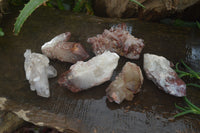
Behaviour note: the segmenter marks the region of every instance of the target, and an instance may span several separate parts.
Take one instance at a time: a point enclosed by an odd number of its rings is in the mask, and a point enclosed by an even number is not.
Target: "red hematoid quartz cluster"
[[[92,37],[88,38],[87,42],[92,44],[93,50],[93,51],[96,55],[99,54],[103,53],[104,51],[108,51],[115,52],[120,55],[130,59],[138,59],[140,56],[140,54],[144,46],[143,40],[141,39],[136,38],[130,34],[127,28],[126,24],[119,24],[119,25],[111,27],[111,29],[109,30],[105,29],[103,33],[102,34],[98,34],[96,37]]]

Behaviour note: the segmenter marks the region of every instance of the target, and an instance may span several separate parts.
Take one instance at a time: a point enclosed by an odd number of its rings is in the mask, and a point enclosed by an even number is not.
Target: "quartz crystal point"
[[[180,97],[186,96],[186,86],[183,80],[180,79],[175,71],[171,68],[172,64],[170,61],[169,61],[164,57],[151,54],[147,54],[149,53],[145,54],[144,55],[144,69],[146,73],[147,78],[153,81],[160,89],[165,91],[165,92],[175,96]]]
[[[93,50],[93,52],[97,55],[109,50],[109,51],[118,53],[120,55],[130,59],[138,59],[140,56],[140,54],[144,46],[143,40],[141,39],[136,38],[130,34],[127,28],[126,24],[119,24],[119,25],[111,27],[111,29],[109,30],[105,29],[103,33],[98,35],[95,37],[88,38],[87,42],[92,44]]]
[[[143,83],[143,76],[140,67],[133,63],[129,62],[127,62],[124,66],[122,70],[122,71],[109,86],[106,90],[106,93],[109,101],[112,102],[114,101],[119,104],[125,99],[129,101],[130,101],[133,99],[134,95],[135,94],[139,92],[141,87]]]
[[[117,67],[118,63],[119,57],[116,53],[112,53],[108,51],[107,51],[102,54],[95,57],[86,62],[80,61],[79,60],[76,64],[72,65],[68,71],[62,74],[62,75],[58,81],[59,84],[66,87],[73,92],[78,92],[84,90],[85,90],[94,86],[100,85],[106,81],[110,80],[110,79],[115,68]]]
[[[44,54],[48,57],[52,59],[57,59],[64,62],[76,63],[78,61],[87,59],[89,56],[80,43],[71,42],[67,42],[70,38],[71,37],[71,33],[69,32],[65,32],[67,33],[63,33],[55,37],[50,41],[45,43],[41,48],[43,54]]]
[[[36,53],[31,53],[31,50],[26,50],[26,51],[24,54],[25,59],[24,66],[26,75],[26,79],[29,80],[30,85],[30,89],[33,91],[37,90],[36,91],[39,96],[45,97],[49,97],[50,95],[49,87],[48,78],[51,78],[57,76],[57,72],[53,66],[49,66],[49,59],[44,55]]]

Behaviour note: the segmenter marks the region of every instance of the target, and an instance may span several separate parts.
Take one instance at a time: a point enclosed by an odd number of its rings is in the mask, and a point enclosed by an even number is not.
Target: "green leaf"
[[[194,112],[192,110],[188,110],[183,112],[182,112],[175,115],[174,116],[175,118],[186,114]]]
[[[183,111],[184,111],[188,110],[175,104],[175,107]]]
[[[46,6],[53,7],[53,5],[49,2],[45,3],[48,5]]]
[[[182,64],[190,71],[191,75],[191,77],[197,77],[195,78],[200,79],[200,76],[197,74],[199,73],[197,73],[184,63],[183,60],[181,60]]]
[[[17,35],[18,35],[18,32],[19,34],[21,28],[23,24],[26,20],[28,17],[29,15],[30,17],[31,13],[43,3],[49,0],[30,0],[25,6],[22,10],[17,18],[17,19],[14,25],[14,34]]]
[[[58,7],[60,10],[64,10],[65,9],[61,0],[57,0]]]
[[[75,5],[73,9],[74,12],[81,12],[82,9],[84,5],[84,0],[77,0],[75,3]]]
[[[200,112],[200,108],[199,108],[193,104],[188,100],[186,96],[184,96],[184,99],[188,105],[189,106],[194,109]]]
[[[189,73],[179,70],[178,66],[179,64],[180,63],[176,63],[175,68],[176,68],[175,71],[182,74],[187,74]]]
[[[146,7],[139,2],[135,0],[129,0],[135,3],[144,8]]]
[[[173,117],[176,117],[184,115],[188,113],[199,114],[200,114],[200,108],[199,108],[193,104],[188,100],[186,96],[184,96],[184,99],[188,106],[183,108],[184,107],[181,107],[175,104],[175,107],[183,111],[183,112],[177,114]]]
[[[181,78],[188,75],[189,74],[185,74],[183,73],[178,75],[179,77],[180,78]]]
[[[94,15],[94,10],[93,12],[91,1],[88,1],[85,3],[85,7],[87,11],[87,14]]]
[[[200,88],[200,85],[192,83],[189,83],[185,85],[190,86],[191,86]]]
[[[0,28],[0,36],[4,36],[4,33],[2,28]]]
[[[181,60],[181,62],[189,71],[193,71],[190,67],[185,64],[183,60]]]

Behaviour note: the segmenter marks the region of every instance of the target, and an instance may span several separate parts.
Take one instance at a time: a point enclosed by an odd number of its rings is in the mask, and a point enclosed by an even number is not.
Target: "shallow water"
[[[42,122],[48,125],[72,130],[76,132],[86,133],[90,132],[99,133],[130,133],[153,132],[151,133],[161,132],[165,133],[172,132],[200,132],[200,123],[199,116],[191,115],[180,117],[172,121],[170,119],[178,111],[173,104],[184,105],[183,99],[168,95],[161,91],[154,85],[152,81],[147,80],[143,70],[144,79],[144,83],[142,87],[141,92],[137,94],[133,100],[129,102],[125,101],[119,105],[107,101],[105,91],[111,81],[109,81],[101,85],[79,93],[75,94],[57,84],[58,77],[49,80],[50,84],[51,97],[47,99],[37,96],[35,92],[30,91],[28,81],[26,81],[23,65],[24,61],[23,55],[26,49],[30,49],[34,52],[41,53],[40,47],[55,36],[69,30],[72,34],[70,41],[76,41],[82,43],[92,58],[94,55],[91,51],[91,46],[86,42],[87,38],[103,32],[104,29],[116,24],[123,22],[132,27],[132,34],[139,38],[143,38],[146,45],[139,60],[129,60],[121,57],[117,68],[114,72],[112,79],[120,72],[123,65],[128,61],[134,62],[143,68],[143,53],[151,53],[164,56],[175,63],[183,59],[195,70],[200,71],[199,67],[200,61],[200,41],[199,37],[200,33],[198,30],[187,28],[175,27],[159,24],[144,22],[132,19],[107,19],[79,14],[73,14],[42,7],[36,10],[29,19],[25,23],[19,36],[13,36],[12,30],[16,15],[15,13],[6,15],[3,21],[3,28],[6,35],[0,39],[0,69],[0,97],[6,97],[13,103],[7,105],[6,109],[13,110],[23,108],[31,112],[27,114],[32,123]],[[189,99],[199,106],[200,100],[200,90],[193,88],[187,88],[187,94]],[[55,60],[51,60],[51,64],[58,70],[58,76],[72,65]]]

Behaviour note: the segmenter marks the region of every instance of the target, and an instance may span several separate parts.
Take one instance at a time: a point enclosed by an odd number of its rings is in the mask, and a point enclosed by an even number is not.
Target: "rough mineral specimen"
[[[178,76],[175,71],[171,68],[172,64],[170,61],[169,61],[164,57],[151,54],[147,54],[149,53],[145,54],[144,55],[144,69],[146,73],[148,79],[152,80],[160,89],[165,91],[165,92],[178,97],[182,97],[186,95],[186,86],[184,82]]]
[[[120,55],[130,59],[138,59],[143,48],[144,47],[143,40],[141,39],[136,38],[129,33],[125,24],[119,24],[118,26],[114,26],[109,30],[105,29],[103,33],[98,35],[95,37],[88,38],[87,42],[92,44],[93,50],[93,52],[97,55],[102,53],[107,50],[118,53]]]
[[[107,51],[102,54],[95,57],[86,62],[80,61],[79,60],[76,64],[72,65],[68,71],[62,74],[62,75],[58,81],[59,84],[66,87],[73,92],[78,92],[101,84],[110,79],[115,68],[117,67],[118,63],[119,57],[116,53],[112,53],[108,51]]]
[[[129,62],[127,62],[123,67],[122,71],[116,78],[109,86],[106,90],[106,93],[109,100],[111,102],[115,101],[115,102],[119,104],[125,99],[129,101],[130,101],[133,99],[134,95],[135,94],[139,92],[141,87],[143,83],[143,76],[140,67],[133,63]]]
[[[41,48],[43,54],[44,54],[48,57],[52,59],[57,59],[64,62],[76,63],[78,61],[84,60],[88,58],[89,56],[80,43],[71,42],[67,42],[70,38],[71,37],[71,33],[69,32],[65,32],[67,33],[63,33],[55,37],[50,41],[45,43]]]
[[[37,90],[36,91],[39,96],[45,97],[49,97],[50,95],[49,87],[48,78],[51,78],[57,76],[57,72],[53,66],[49,66],[49,59],[44,55],[36,53],[31,53],[31,50],[26,50],[26,51],[24,54],[25,59],[24,66],[26,75],[26,79],[29,80],[30,85],[30,89],[33,91]]]

